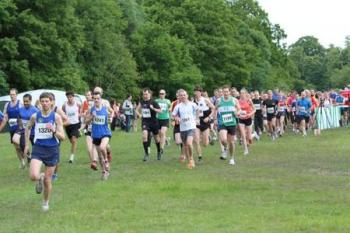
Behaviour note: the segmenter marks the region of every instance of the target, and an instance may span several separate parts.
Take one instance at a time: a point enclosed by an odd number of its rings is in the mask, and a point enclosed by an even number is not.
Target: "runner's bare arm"
[[[34,125],[37,113],[36,115],[36,113],[32,115],[28,123],[26,128],[25,129],[25,143],[24,154],[27,154],[29,150],[30,138],[30,134],[31,130]]]
[[[55,135],[58,139],[62,141],[63,140],[65,139],[65,134],[63,128],[63,124],[62,119],[60,115],[56,113],[55,115],[55,119],[56,127]]]
[[[140,102],[137,106],[136,111],[135,109],[137,117],[140,118],[141,116],[140,111],[141,107],[141,103]]]

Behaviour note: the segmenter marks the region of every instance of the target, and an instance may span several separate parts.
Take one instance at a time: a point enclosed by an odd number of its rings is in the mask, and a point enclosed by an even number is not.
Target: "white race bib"
[[[269,107],[271,108],[267,108],[267,113],[269,114],[273,114],[274,112],[274,107]]]
[[[53,137],[52,129],[55,126],[50,123],[35,123],[35,134],[37,139],[49,139]]]
[[[159,103],[160,109],[161,107],[162,112],[165,112],[167,109],[167,104],[163,103]]]
[[[305,107],[304,106],[300,106],[299,109],[300,112],[306,112]]]
[[[222,117],[223,123],[232,123],[233,121],[233,117],[231,113],[227,114],[223,114]]]
[[[8,121],[10,127],[16,126],[17,124],[17,118],[10,118]]]
[[[285,107],[283,106],[279,106],[278,111],[281,112],[285,111]]]
[[[204,110],[198,110],[199,112],[199,117],[203,117],[204,116],[203,111]]]
[[[104,125],[105,123],[106,117],[103,115],[96,115],[93,120],[93,123],[97,125]]]
[[[143,108],[142,111],[142,117],[145,118],[151,118],[151,113],[150,109],[146,108]]]
[[[256,110],[260,110],[261,109],[261,105],[259,104],[254,104],[254,106]]]

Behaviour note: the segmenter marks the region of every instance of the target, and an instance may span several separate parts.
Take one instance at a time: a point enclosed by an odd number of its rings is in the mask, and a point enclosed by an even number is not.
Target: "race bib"
[[[199,117],[203,117],[204,116],[203,111],[204,110],[199,110]]]
[[[53,130],[54,126],[52,123],[35,123],[36,127],[35,128],[35,134],[37,139],[49,139],[53,137],[53,133],[52,128]]]
[[[8,121],[10,127],[16,126],[17,124],[17,118],[10,118]]]
[[[150,109],[146,108],[143,108],[142,111],[142,117],[145,118],[151,118],[151,113]]]
[[[267,113],[269,114],[273,114],[274,112],[274,107],[270,107],[268,108],[267,109]]]
[[[305,107],[301,106],[299,108],[300,113],[301,112],[306,112]]]
[[[247,112],[243,110],[240,112],[241,117],[242,116],[246,116],[247,114]]]
[[[285,107],[283,106],[279,106],[278,111],[281,112],[285,111]]]
[[[261,110],[261,105],[259,104],[254,104],[255,109],[257,110]]]
[[[104,125],[106,121],[105,122],[106,118],[104,115],[96,115],[94,118],[93,123],[97,125]]]
[[[223,114],[222,117],[223,123],[232,123],[233,121],[233,117],[231,113],[229,114]]]
[[[161,107],[162,112],[166,112],[167,108],[167,104],[163,103],[159,103],[160,109]]]

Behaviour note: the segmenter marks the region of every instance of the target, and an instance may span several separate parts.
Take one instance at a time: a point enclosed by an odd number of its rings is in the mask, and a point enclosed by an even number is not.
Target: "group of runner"
[[[7,122],[9,124],[10,138],[11,142],[14,146],[20,162],[20,168],[25,169],[27,159],[30,166],[29,171],[29,175],[32,180],[36,182],[35,189],[38,194],[43,192],[43,198],[42,209],[45,211],[49,210],[49,202],[52,186],[51,179],[56,179],[60,157],[60,142],[65,140],[65,131],[71,143],[71,154],[69,159],[69,163],[73,163],[77,145],[77,139],[80,135],[81,127],[85,129],[87,147],[91,160],[91,168],[97,171],[97,161],[100,161],[102,172],[102,180],[108,179],[110,169],[111,153],[109,145],[109,140],[112,134],[109,128],[109,116],[112,111],[108,102],[102,100],[103,93],[101,87],[96,87],[92,95],[90,91],[86,93],[87,97],[90,96],[82,106],[74,100],[74,92],[66,92],[67,100],[62,108],[55,106],[55,98],[54,94],[48,92],[44,92],[40,95],[39,100],[40,105],[36,107],[31,104],[32,96],[28,94],[23,96],[23,106],[17,98],[17,89],[10,89],[10,95],[11,101],[6,104],[2,116],[0,127],[0,132],[5,126]],[[42,163],[46,166],[43,174],[41,171]],[[31,143],[32,148],[31,153],[29,148]]]
[[[144,151],[143,162],[150,161],[151,140],[153,136],[157,150],[157,160],[162,160],[167,139],[167,130],[172,124],[175,142],[180,148],[180,162],[187,162],[187,167],[192,170],[198,163],[203,163],[203,148],[213,143],[218,137],[221,153],[219,158],[225,161],[229,155],[229,165],[235,165],[235,146],[237,141],[243,146],[243,155],[248,155],[250,146],[253,142],[253,138],[259,139],[264,131],[274,140],[284,134],[286,125],[289,121],[295,134],[300,131],[304,137],[315,122],[315,110],[323,100],[321,95],[318,99],[314,92],[306,90],[299,94],[291,93],[287,95],[281,91],[269,91],[260,95],[258,91],[249,93],[245,88],[239,91],[229,86],[224,86],[214,91],[214,96],[209,98],[206,92],[197,86],[194,90],[192,99],[184,89],[179,89],[176,94],[177,99],[172,102],[166,98],[166,93],[163,89],[159,91],[159,97],[154,100],[151,89],[145,88],[142,92],[142,99],[136,107],[136,116],[141,118],[142,140]],[[112,135],[108,125],[114,111],[106,100],[102,99],[103,91],[99,86],[85,93],[86,99],[81,105],[74,97],[75,93],[70,91],[66,92],[67,100],[62,107],[55,106],[55,96],[51,93],[45,92],[40,95],[38,107],[31,104],[32,98],[29,94],[23,95],[23,105],[17,98],[17,89],[10,89],[11,101],[5,105],[4,112],[0,114],[0,131],[9,123],[10,139],[14,146],[22,169],[26,167],[26,159],[30,167],[30,178],[36,182],[36,193],[44,193],[43,210],[48,211],[51,192],[51,181],[57,178],[60,153],[59,149],[61,141],[67,136],[71,144],[69,163],[74,163],[77,146],[77,140],[83,131],[86,137],[86,145],[91,163],[90,168],[97,171],[99,163],[102,171],[102,180],[107,180],[110,172],[111,152],[109,142]],[[45,172],[41,173],[42,163],[46,167]],[[195,150],[198,158],[196,162],[193,155]]]

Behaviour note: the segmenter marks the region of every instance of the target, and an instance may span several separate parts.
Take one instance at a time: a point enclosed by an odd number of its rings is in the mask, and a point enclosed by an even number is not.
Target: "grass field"
[[[350,154],[350,139],[349,128],[324,131],[321,137],[311,135],[306,138],[299,136],[287,135],[274,142],[265,137],[251,148],[251,153],[243,158],[242,148],[238,149],[235,166],[228,165],[228,161],[219,161],[219,150],[217,144],[204,151],[205,163],[189,171],[185,165],[178,162],[178,149],[173,144],[166,148],[165,160],[155,161],[155,149],[153,145],[151,162],[142,163],[143,153],[140,133],[127,134],[122,132],[115,132],[111,141],[113,152],[113,159],[110,179],[104,182],[100,180],[101,173],[90,170],[84,138],[80,140],[76,162],[72,165],[68,165],[69,143],[64,141],[61,151],[61,168],[58,180],[54,182],[50,211],[46,213],[41,212],[41,195],[35,194],[34,185],[28,178],[28,170],[19,170],[12,146],[8,142],[8,134],[0,134],[0,232],[145,232],[215,232],[264,232],[268,233],[307,232],[350,232]]]

